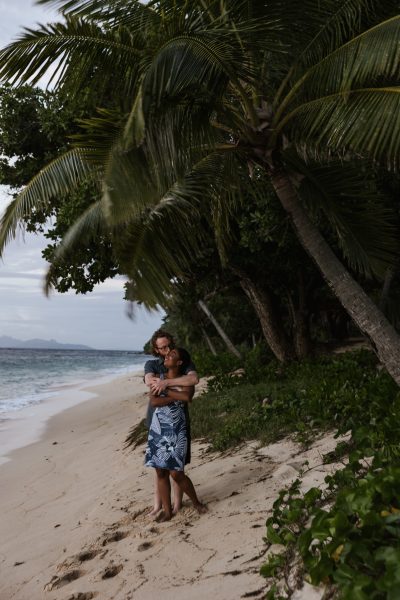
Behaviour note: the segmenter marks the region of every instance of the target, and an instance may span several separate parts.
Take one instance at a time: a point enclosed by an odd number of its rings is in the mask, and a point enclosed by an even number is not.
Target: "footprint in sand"
[[[96,592],[79,592],[73,594],[66,599],[67,600],[91,600],[97,595]]]
[[[152,542],[144,542],[137,547],[138,551],[144,551],[149,549],[153,545]]]
[[[85,562],[93,559],[100,554],[101,550],[99,549],[87,549],[89,550],[84,550],[59,564],[58,563],[57,569],[60,570],[70,569],[70,568],[79,566],[83,562]]]
[[[110,564],[100,573],[102,579],[106,579],[114,577],[123,569],[123,565],[116,565]]]
[[[117,542],[123,539],[129,535],[129,532],[117,531],[105,536],[102,541],[102,546],[104,546],[112,542]]]
[[[83,562],[91,560],[95,558],[100,552],[100,550],[85,550],[76,555],[76,560],[80,562]]]
[[[52,591],[53,589],[57,589],[66,585],[72,581],[76,580],[84,574],[84,572],[77,569],[70,571],[61,576],[53,576],[51,580],[43,587],[47,591]]]

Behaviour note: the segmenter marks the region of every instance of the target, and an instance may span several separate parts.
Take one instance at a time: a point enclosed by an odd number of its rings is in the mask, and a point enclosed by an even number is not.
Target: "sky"
[[[47,299],[42,291],[44,275],[47,263],[41,258],[41,250],[46,246],[46,241],[42,236],[26,233],[10,243],[0,261],[0,336],[5,335],[24,340],[35,338],[52,339],[62,343],[84,344],[99,349],[141,350],[144,344],[162,323],[162,313],[150,313],[137,306],[135,321],[127,317],[127,304],[123,300],[123,278],[109,280],[95,287],[94,292],[84,295],[77,295],[74,291],[63,294],[54,292]],[[23,27],[34,27],[38,23],[45,23],[58,20],[56,11],[46,6],[38,6],[31,0],[0,0],[0,48],[17,38]],[[0,185],[0,216],[10,200],[5,187]]]

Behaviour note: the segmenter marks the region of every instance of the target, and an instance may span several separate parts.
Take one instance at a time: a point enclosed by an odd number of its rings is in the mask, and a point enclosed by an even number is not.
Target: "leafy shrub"
[[[395,451],[400,434],[400,398],[397,386],[387,374],[377,370],[375,358],[365,351],[295,364],[283,368],[272,362],[264,366],[265,381],[258,382],[258,374],[252,379],[252,373],[246,372],[244,376],[237,376],[224,372],[209,383],[209,391],[193,404],[191,411],[194,435],[208,438],[214,448],[220,450],[248,439],[259,439],[264,443],[272,441],[290,432],[296,431],[301,441],[307,441],[311,433],[336,426],[341,433],[352,430],[359,439],[364,436],[364,446],[380,447],[385,445]]]
[[[219,353],[215,355],[208,351],[203,350],[192,353],[192,358],[196,366],[197,371],[201,376],[218,375],[229,373],[241,366],[241,360],[232,354],[228,352]]]
[[[350,465],[324,480],[329,484],[326,493],[317,488],[312,488],[304,495],[299,494],[300,480],[296,480],[288,489],[281,490],[273,508],[273,514],[267,521],[266,539],[272,544],[280,543],[289,548],[296,548],[303,560],[306,576],[313,584],[328,583],[334,584],[343,600],[396,599],[400,597],[400,572],[398,568],[400,557],[400,464],[390,464],[383,453],[377,453],[370,468],[358,460],[362,453],[358,451],[351,456]],[[280,554],[278,560],[273,553],[260,571],[264,577],[278,577],[287,562],[287,554]],[[322,508],[328,501],[329,509]]]

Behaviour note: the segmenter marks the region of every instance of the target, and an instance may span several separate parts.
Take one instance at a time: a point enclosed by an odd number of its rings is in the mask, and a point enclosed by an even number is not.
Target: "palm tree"
[[[303,201],[304,182],[313,180],[310,163],[329,164],[331,160],[356,163],[360,159],[396,169],[399,155],[400,135],[399,39],[400,23],[396,2],[371,0],[307,0],[302,3],[273,0],[152,0],[145,5],[131,0],[40,0],[60,6],[66,22],[28,31],[0,53],[0,75],[3,80],[17,82],[36,81],[54,62],[59,65],[53,80],[61,93],[76,94],[89,82],[105,97],[112,91],[121,100],[117,112],[101,114],[71,151],[44,169],[10,206],[2,222],[0,249],[14,233],[19,220],[38,203],[43,203],[90,174],[102,184],[102,200],[82,218],[65,241],[68,247],[77,234],[104,220],[115,231],[133,228],[140,239],[144,217],[154,223],[166,210],[180,215],[180,234],[186,229],[181,258],[189,240],[187,209],[208,203],[212,206],[232,206],[242,195],[244,178],[247,186],[265,174],[290,219],[300,240],[355,323],[367,335],[393,378],[400,384],[400,340],[396,332],[342,264],[322,236]],[[143,240],[139,241],[135,261],[127,258],[142,287],[153,299],[157,296],[155,264],[145,259]],[[343,243],[343,231],[327,198],[322,192],[319,211],[329,218]],[[179,269],[179,258],[170,261]]]

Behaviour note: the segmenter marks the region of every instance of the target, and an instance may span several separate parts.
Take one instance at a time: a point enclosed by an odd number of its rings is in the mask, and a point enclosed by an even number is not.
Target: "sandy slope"
[[[265,521],[279,490],[297,476],[304,461],[308,459],[311,469],[303,480],[306,488],[322,482],[327,468],[320,466],[321,455],[336,446],[333,436],[326,436],[305,453],[289,439],[262,449],[252,442],[237,451],[224,454],[209,454],[204,443],[195,443],[189,473],[201,498],[209,506],[208,514],[200,516],[186,503],[180,514],[168,523],[156,524],[146,515],[151,505],[154,472],[143,467],[143,448],[122,451],[123,441],[130,427],[144,416],[146,401],[140,376],[124,377],[95,389],[98,396],[67,410],[52,418],[41,440],[12,453],[12,460],[0,467],[2,490],[0,508],[0,600],[87,600],[92,597],[101,600],[148,600],[161,597],[165,600],[196,600],[214,596],[219,600],[264,597],[265,585],[258,572],[265,559]],[[308,599],[320,597],[321,592],[308,588],[296,597]]]

